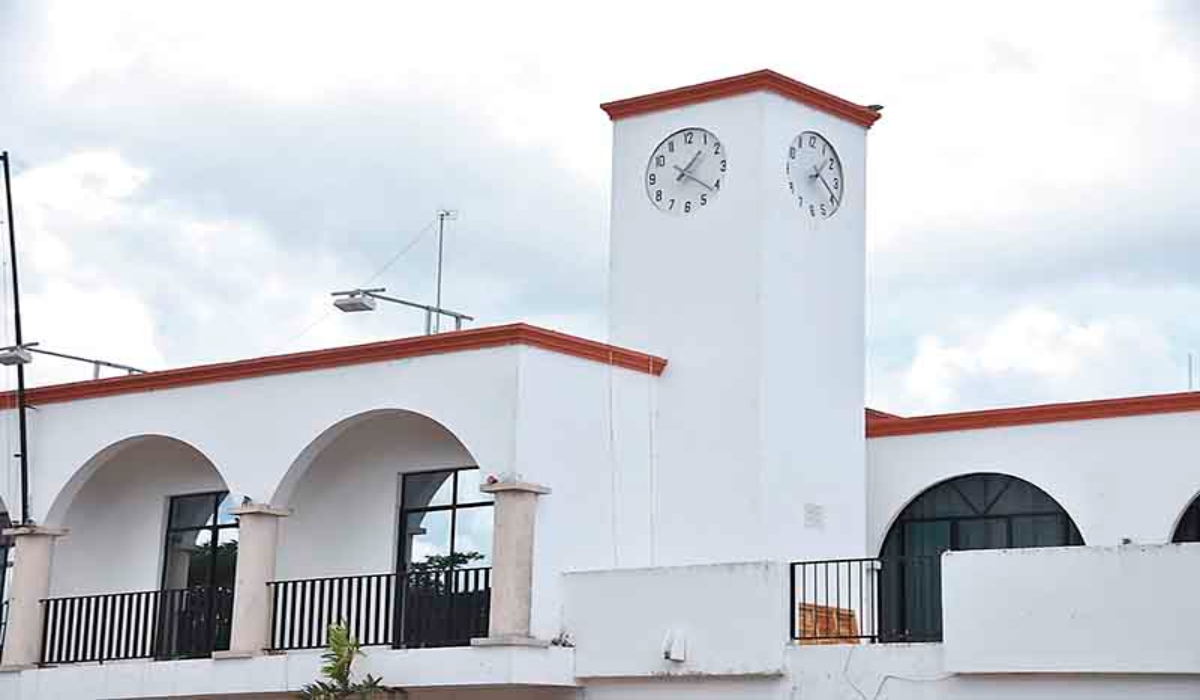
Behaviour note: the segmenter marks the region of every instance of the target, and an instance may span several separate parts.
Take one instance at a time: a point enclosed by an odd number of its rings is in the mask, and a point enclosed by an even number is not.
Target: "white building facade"
[[[610,345],[516,324],[31,390],[29,514],[13,478],[0,493],[12,527],[0,699],[287,698],[317,676],[327,625],[343,621],[367,649],[359,669],[381,676],[397,698],[1192,698],[1200,691],[1200,439],[1200,393],[918,417],[863,411],[866,141],[878,112],[765,71],[603,105],[614,121]]]

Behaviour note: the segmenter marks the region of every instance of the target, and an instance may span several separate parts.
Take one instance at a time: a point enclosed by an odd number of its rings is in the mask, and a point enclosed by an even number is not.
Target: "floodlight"
[[[361,291],[356,291],[344,296],[339,296],[335,298],[334,303],[335,307],[344,312],[354,312],[373,311],[376,306],[376,302],[375,298]]]
[[[32,356],[30,352],[27,348],[20,346],[11,347],[0,349],[0,365],[7,366],[15,366],[27,364],[32,361]]]

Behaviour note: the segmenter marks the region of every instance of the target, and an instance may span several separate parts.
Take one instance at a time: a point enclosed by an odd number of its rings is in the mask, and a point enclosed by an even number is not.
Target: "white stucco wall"
[[[1196,595],[1200,574],[1200,544],[1111,547],[1089,547],[953,552],[943,555],[943,620],[947,669],[959,673],[1171,673],[1200,674],[1200,598]]]
[[[877,553],[891,523],[907,503],[928,487],[952,477],[975,472],[997,472],[1019,477],[1037,485],[1058,501],[1073,518],[1087,545],[1116,545],[1126,538],[1135,543],[1169,543],[1179,518],[1200,489],[1200,412],[1192,412],[881,438],[868,440],[869,496],[869,534],[873,553]]]
[[[583,679],[675,677],[781,677],[784,671],[783,653],[788,641],[786,566],[764,562],[747,563],[577,572],[566,574],[566,627],[576,648],[576,675]],[[685,658],[677,661],[663,659],[668,637]]]

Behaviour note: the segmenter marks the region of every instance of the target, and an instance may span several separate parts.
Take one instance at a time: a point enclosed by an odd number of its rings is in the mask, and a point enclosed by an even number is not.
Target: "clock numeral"
[[[717,179],[714,184],[713,186],[714,190],[720,190],[721,186],[721,180]]]
[[[839,178],[833,178],[832,181],[832,186],[835,190],[840,188],[840,182]]]
[[[708,144],[708,136],[707,132],[703,132],[702,135],[703,140],[703,144],[706,145]]]
[[[803,196],[798,196],[798,205],[799,205],[802,210],[804,206],[804,203]]]
[[[666,162],[665,155],[656,155],[655,161],[656,167],[664,167]]]
[[[836,166],[835,159],[831,157],[828,162],[828,167],[832,169],[836,168]]]
[[[722,172],[726,172],[727,166],[727,161],[723,158],[720,163],[720,171]]]
[[[648,177],[648,181],[651,186],[652,184],[652,186],[656,184],[657,177],[655,173],[650,173]]]
[[[822,216],[827,216],[827,214],[826,205],[822,202],[819,207]]]
[[[675,145],[673,140],[669,140],[667,145],[668,147],[668,151],[672,153],[676,152],[675,151]]]
[[[816,211],[814,205],[810,204],[809,207],[810,216],[811,216],[815,218],[816,214]]]
[[[703,206],[707,205],[708,197],[708,196],[709,195],[701,193],[699,199],[700,205]]]
[[[655,193],[655,201],[657,202],[661,202],[663,197],[663,193],[661,189],[657,189]]]
[[[685,213],[690,213],[691,211],[691,202],[689,201],[685,201],[684,205],[684,209],[683,207]]]
[[[815,135],[810,135],[809,137],[809,141],[808,145],[813,148],[817,147],[816,146],[816,139]]]
[[[794,159],[796,158],[797,154],[796,147],[792,146],[794,147],[789,147],[789,159],[795,160]]]
[[[676,200],[672,197],[669,201],[669,209],[672,210],[675,204]]]
[[[721,151],[721,145],[719,142],[714,145],[714,155],[720,155]]]
[[[684,135],[684,141],[686,145],[691,145],[694,140],[694,132],[686,132]]]

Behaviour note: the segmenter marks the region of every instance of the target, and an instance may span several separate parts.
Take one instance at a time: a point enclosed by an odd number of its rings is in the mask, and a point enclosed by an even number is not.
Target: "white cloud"
[[[926,413],[977,407],[1096,398],[1158,390],[1182,389],[1180,360],[1167,338],[1152,324],[1131,316],[1116,316],[1080,321],[1067,318],[1045,308],[1027,307],[1014,310],[987,326],[972,320],[952,340],[938,335],[924,335],[917,342],[915,355],[907,367],[887,379],[879,398],[902,413]]]

